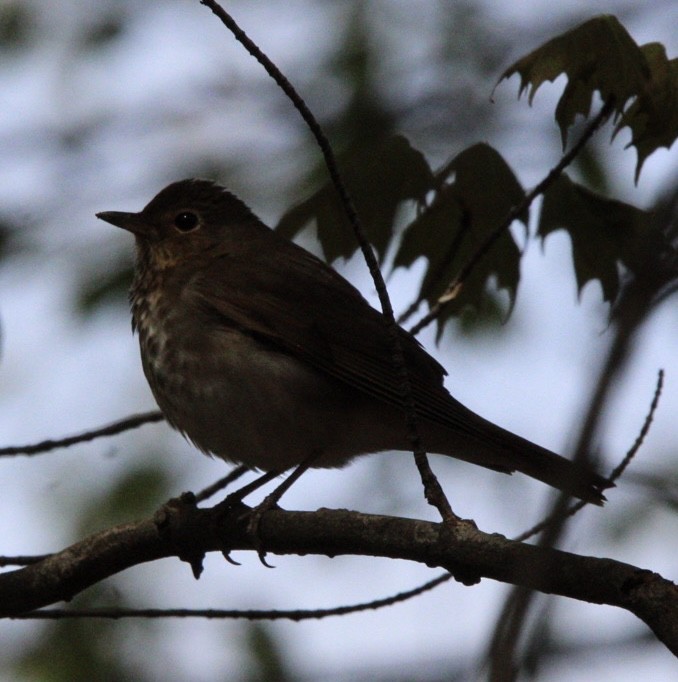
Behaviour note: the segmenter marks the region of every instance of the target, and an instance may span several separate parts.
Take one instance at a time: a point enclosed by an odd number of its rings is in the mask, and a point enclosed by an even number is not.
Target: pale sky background
[[[289,106],[262,71],[207,9],[189,0],[155,0],[89,3],[78,0],[34,0],[41,13],[32,50],[5,54],[0,61],[0,213],[21,224],[20,253],[0,263],[0,440],[7,445],[63,436],[155,407],[141,370],[125,304],[106,306],[89,318],[78,317],[73,301],[84,273],[102,276],[133,250],[132,240],[93,217],[100,210],[138,210],[164,185],[191,172],[199,158],[218,158],[235,172],[233,189],[270,224],[288,207],[288,192],[308,158],[299,145],[307,133],[286,111]],[[570,243],[563,233],[528,245],[515,314],[502,334],[470,344],[454,337],[436,350],[431,332],[421,339],[449,370],[448,387],[466,405],[513,431],[566,455],[609,336],[598,284],[589,284],[578,299],[569,257]],[[300,623],[278,622],[271,625],[297,675],[310,679],[356,679],[353,671],[390,670],[394,675],[427,674],[452,664],[472,665],[485,646],[506,586],[486,580],[470,589],[452,582],[416,600],[374,613]],[[84,505],[94,505],[128,470],[161,457],[174,493],[203,487],[227,472],[224,462],[206,459],[163,424],[36,458],[2,459],[0,505],[0,554],[27,554],[58,550],[75,540],[73,525]],[[209,608],[321,608],[373,599],[411,588],[437,574],[421,566],[376,559],[271,557],[275,570],[264,569],[252,553],[240,553],[238,568],[211,554],[200,582],[176,559],[138,567],[112,583],[136,606]],[[635,466],[639,471],[675,473],[678,454],[677,308],[672,300],[652,316],[608,413],[598,446],[612,468],[636,438],[652,398],[658,367],[667,371],[665,391],[653,428]],[[235,2],[225,5],[301,91],[322,120],[340,100],[329,83],[314,82],[312,67],[335,45],[349,2],[294,1],[289,3]],[[122,621],[112,629],[126,656],[160,679],[240,679],[245,670],[243,623],[190,620],[151,627]],[[653,2],[486,2],[490,28],[510,46],[493,80],[518,57],[585,17],[604,12],[617,13],[637,43],[662,41],[670,57],[678,56],[678,5]],[[585,510],[572,526],[566,548],[625,561],[677,578],[678,517],[647,502],[638,488],[622,481],[604,510]],[[342,471],[310,472],[285,496],[284,508],[338,507],[435,519],[423,500],[414,464],[405,453],[363,459]],[[564,82],[541,88],[532,108],[517,98],[515,77],[494,93],[507,122],[488,139],[469,138],[452,147],[413,137],[435,166],[478,140],[497,146],[526,186],[534,184],[559,158],[559,139],[551,113]],[[364,3],[374,18],[369,31],[398,54],[385,68],[381,89],[396,101],[415,101],[438,76],[428,68],[428,56],[441,39],[442,18],[457,3],[383,0]],[[523,477],[510,477],[430,458],[458,514],[475,519],[482,531],[516,534],[539,518],[551,491]],[[660,645],[598,652],[550,668],[542,679],[557,681],[671,679],[676,660]],[[655,153],[646,163],[637,188],[633,184],[635,151],[623,149],[629,138],[626,130],[608,151],[616,195],[645,207],[678,171],[677,147]],[[572,642],[600,641],[644,631],[644,625],[623,611],[561,599],[555,604],[557,628]],[[126,32],[101,49],[88,52],[76,43],[82,29],[121,5],[129,19]],[[43,623],[0,623],[0,648],[6,657],[34,640]],[[336,265],[377,305],[369,277],[359,258]],[[414,273],[395,273],[388,284],[397,309],[405,308]],[[624,535],[621,526],[629,508],[645,514],[643,525]],[[487,108],[493,83],[487,80]]]

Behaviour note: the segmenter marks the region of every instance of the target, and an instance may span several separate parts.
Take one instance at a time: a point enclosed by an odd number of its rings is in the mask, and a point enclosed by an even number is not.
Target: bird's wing
[[[367,394],[397,407],[403,406],[402,380],[393,357],[393,346],[384,317],[369,305],[357,290],[327,265],[304,250],[272,233],[226,250],[196,277],[189,288],[207,314],[231,329],[235,327],[269,345],[273,350],[293,354],[319,370]],[[600,505],[603,499],[600,491],[611,484],[586,467],[580,467],[483,419],[453,398],[443,386],[444,368],[426,353],[417,341],[404,330],[398,330],[418,415],[446,427],[459,436],[467,436],[480,447],[460,448],[454,456],[500,471],[510,472],[517,469],[547,483]]]
[[[283,352],[294,354],[319,370],[361,391],[398,407],[402,405],[402,380],[394,360],[393,342],[383,316],[368,304],[358,291],[330,267],[300,247],[268,232],[265,237],[224,250],[193,281],[190,288],[204,310],[222,320],[226,326],[234,326]],[[451,398],[443,386],[444,368],[424,351],[420,343],[400,328],[398,332],[418,410],[424,417],[463,430],[469,430],[468,410]],[[455,403],[459,406],[459,413],[450,406]]]

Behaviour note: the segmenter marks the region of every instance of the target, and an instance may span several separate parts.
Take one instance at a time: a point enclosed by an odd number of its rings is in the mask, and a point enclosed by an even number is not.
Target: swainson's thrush
[[[370,306],[357,290],[323,261],[269,229],[237,197],[210,181],[184,180],[165,187],[140,213],[104,212],[96,216],[136,236],[136,269],[130,296],[134,328],[139,332],[143,368],[154,395],[168,422],[205,452],[267,471],[282,471],[313,458],[313,467],[341,467],[357,455],[387,450],[409,450],[409,444],[398,376],[393,363],[392,343],[383,316]],[[516,470],[598,505],[607,481],[599,475],[503,429],[468,410],[443,388],[444,369],[404,330],[400,335],[416,405],[419,429],[425,449],[506,473]]]

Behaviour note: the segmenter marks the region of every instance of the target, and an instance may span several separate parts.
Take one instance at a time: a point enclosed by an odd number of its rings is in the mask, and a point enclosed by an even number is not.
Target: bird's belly
[[[222,331],[217,343],[183,343],[181,350],[164,347],[156,355],[146,354],[144,370],[159,406],[170,423],[202,450],[231,461],[266,470],[286,469],[315,456],[314,466],[341,466],[358,453],[355,443],[346,438],[347,415],[358,409],[353,392],[288,355],[270,350],[255,340],[236,331]]]

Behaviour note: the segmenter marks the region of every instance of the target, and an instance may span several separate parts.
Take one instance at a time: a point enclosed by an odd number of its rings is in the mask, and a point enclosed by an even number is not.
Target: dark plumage
[[[315,455],[313,466],[340,467],[357,455],[385,450],[409,448],[398,380],[393,364],[391,343],[383,317],[343,277],[304,249],[284,239],[260,222],[243,202],[216,184],[201,180],[186,180],[166,186],[140,213],[105,212],[97,216],[136,235],[137,261],[131,297],[134,328],[139,332],[144,373],[167,420],[205,452],[265,470],[285,470]],[[600,504],[606,479],[483,419],[455,400],[442,385],[445,371],[405,330],[400,334],[412,385],[424,448],[509,474],[516,470],[588,501]]]

